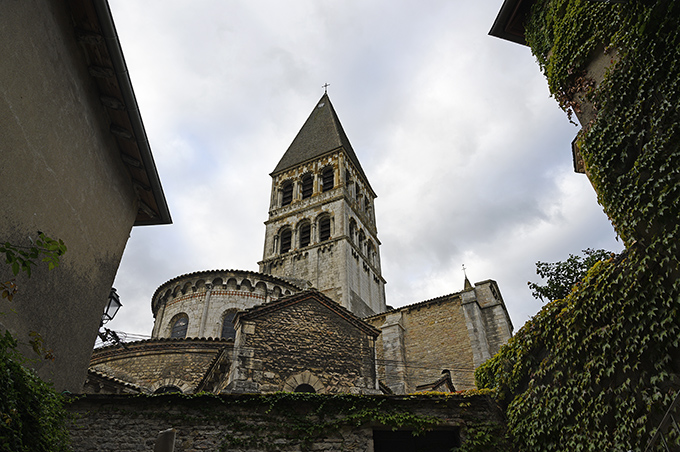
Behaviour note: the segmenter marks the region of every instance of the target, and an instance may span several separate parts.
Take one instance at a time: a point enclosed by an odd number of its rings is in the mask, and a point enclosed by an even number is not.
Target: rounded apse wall
[[[256,272],[235,270],[214,270],[197,272],[176,277],[160,286],[152,296],[152,309],[155,319],[152,338],[189,337],[222,337],[223,329],[228,331],[233,314],[304,290],[291,282],[274,276]],[[228,323],[225,328],[225,317]]]

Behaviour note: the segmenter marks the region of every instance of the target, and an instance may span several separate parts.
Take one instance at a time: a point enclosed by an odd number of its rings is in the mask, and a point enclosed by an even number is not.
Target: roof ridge
[[[285,308],[289,304],[295,303],[312,298],[339,316],[343,318],[349,323],[369,334],[375,337],[380,333],[380,330],[369,324],[345,307],[331,299],[326,295],[316,289],[307,289],[307,290],[252,307],[238,313],[236,317],[237,318],[261,315],[265,313]]]

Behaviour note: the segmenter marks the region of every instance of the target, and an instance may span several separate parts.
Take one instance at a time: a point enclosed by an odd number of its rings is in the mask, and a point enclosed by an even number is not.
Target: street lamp
[[[119,295],[117,293],[115,288],[111,288],[108,300],[103,313],[100,326],[102,326],[106,323],[114,318],[119,309],[122,305],[120,301]]]
[[[115,288],[111,288],[110,294],[103,313],[100,324],[100,330],[98,334],[99,338],[105,343],[108,341],[112,341],[116,344],[120,344],[124,346],[116,332],[108,329],[109,328],[103,328],[104,331],[100,331],[103,325],[112,320],[115,316],[122,305],[118,294],[117,293]]]

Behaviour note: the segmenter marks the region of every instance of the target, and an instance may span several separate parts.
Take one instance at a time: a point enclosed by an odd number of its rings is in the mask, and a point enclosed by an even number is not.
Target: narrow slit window
[[[305,175],[302,179],[302,199],[306,199],[312,196],[313,190],[313,179],[312,175],[307,174],[309,175]]]
[[[290,229],[285,229],[281,232],[280,237],[280,253],[283,254],[291,250],[291,242],[292,234]]]
[[[231,338],[235,338],[236,334],[236,331],[234,327],[233,320],[235,316],[236,312],[229,312],[224,315],[221,336],[221,338],[227,339]]]
[[[309,245],[310,244],[311,228],[310,224],[308,223],[304,223],[304,224],[300,226],[299,234],[300,248],[305,247]]]
[[[283,185],[282,190],[282,198],[281,205],[284,206],[291,204],[293,195],[293,184],[290,182],[288,182]]]
[[[334,172],[332,166],[323,170],[322,175],[322,187],[324,192],[331,190],[334,186]]]
[[[322,242],[330,239],[331,233],[331,224],[330,217],[324,217],[319,220],[319,240]]]

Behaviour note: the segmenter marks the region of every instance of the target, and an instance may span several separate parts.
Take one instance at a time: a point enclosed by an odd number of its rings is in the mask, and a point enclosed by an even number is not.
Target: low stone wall
[[[105,452],[112,451],[147,452],[152,450],[159,432],[173,427],[178,432],[174,452],[223,451],[303,451],[307,450],[379,452],[383,450],[394,450],[394,444],[412,443],[411,447],[424,447],[431,452],[447,451],[464,441],[469,426],[489,425],[502,428],[502,416],[491,398],[484,396],[441,395],[381,396],[324,395],[300,393],[277,393],[262,395],[244,394],[187,396],[178,394],[155,396],[90,395],[74,399],[68,409],[75,414],[71,431],[73,450],[77,452]],[[410,433],[424,428],[429,429],[428,433],[415,436]]]

